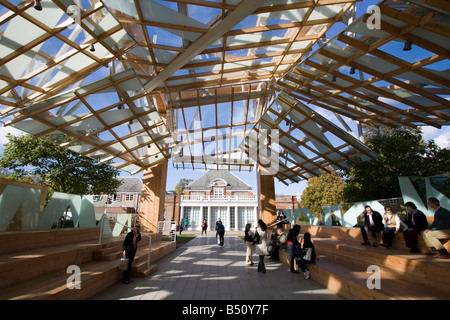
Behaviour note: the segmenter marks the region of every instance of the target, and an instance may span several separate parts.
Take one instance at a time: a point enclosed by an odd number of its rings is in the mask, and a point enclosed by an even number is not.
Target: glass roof
[[[369,1],[343,0],[95,0],[73,0],[12,1],[0,0],[0,121],[36,136],[62,132],[71,137],[63,146],[135,174],[171,157],[176,168],[251,170],[262,161],[249,150],[264,130],[277,129],[280,164],[276,177],[285,183],[296,182],[328,171],[340,169],[355,157],[368,160],[376,156],[362,144],[352,129],[364,123],[373,126],[409,126],[428,125],[439,127],[450,124],[449,86],[450,12],[442,3],[423,0],[403,1],[386,0],[378,3],[375,11],[356,16],[356,7]],[[326,115],[331,112],[338,121],[332,124]]]

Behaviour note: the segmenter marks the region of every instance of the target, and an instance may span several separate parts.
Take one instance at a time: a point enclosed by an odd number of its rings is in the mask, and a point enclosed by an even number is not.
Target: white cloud
[[[450,126],[445,126],[440,129],[435,128],[430,126],[424,126],[423,128],[422,126],[423,137],[426,141],[427,140],[433,139],[436,143],[436,144],[442,148],[450,148]]]
[[[11,135],[19,136],[25,134],[23,131],[16,129],[10,126],[5,127],[1,126],[0,127],[0,147],[9,142],[6,136],[9,133],[13,134]]]

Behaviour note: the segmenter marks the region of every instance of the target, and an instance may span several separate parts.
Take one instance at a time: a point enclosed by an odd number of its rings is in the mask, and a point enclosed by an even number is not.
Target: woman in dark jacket
[[[407,212],[407,219],[406,223],[408,228],[403,232],[403,238],[404,236],[406,246],[411,249],[410,252],[413,253],[419,252],[417,245],[417,236],[424,230],[428,229],[428,224],[427,219],[424,213],[417,209],[416,205],[412,202],[406,202],[405,205]]]
[[[130,279],[131,267],[134,260],[137,249],[137,244],[141,239],[140,228],[140,224],[136,223],[132,231],[127,234],[123,243],[123,256],[129,259],[128,262],[128,267],[126,271],[123,271],[123,283],[127,284],[132,280]]]
[[[305,279],[309,279],[310,277],[310,272],[307,268],[306,265],[309,263],[315,263],[316,257],[315,247],[314,246],[311,240],[311,235],[307,231],[304,235],[303,244],[302,250],[305,252],[307,248],[311,248],[311,259],[309,260],[304,259],[304,256],[298,258],[296,262],[297,264],[304,274]]]
[[[300,244],[297,239],[298,236],[300,232],[300,225],[297,224],[293,226],[293,228],[288,231],[287,239],[286,242],[290,258],[290,272],[294,273],[298,273],[298,271],[295,271],[294,267],[295,253],[295,245],[300,246]]]

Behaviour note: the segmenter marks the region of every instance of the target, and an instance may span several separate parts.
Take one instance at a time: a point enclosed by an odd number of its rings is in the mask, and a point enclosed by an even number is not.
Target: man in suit
[[[365,205],[365,212],[363,218],[363,225],[360,227],[362,236],[364,241],[361,245],[370,245],[368,237],[368,232],[370,232],[372,236],[373,241],[372,246],[377,247],[378,245],[377,236],[377,232],[382,231],[384,227],[381,214],[377,211],[373,211],[369,205]]]

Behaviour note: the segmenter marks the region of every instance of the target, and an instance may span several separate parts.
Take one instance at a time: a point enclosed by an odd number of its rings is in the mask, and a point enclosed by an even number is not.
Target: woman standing
[[[290,272],[293,273],[297,273],[299,272],[294,269],[295,255],[295,246],[300,246],[300,243],[299,243],[297,238],[300,232],[300,225],[297,224],[293,226],[293,227],[288,233],[286,242],[289,254],[290,260]]]
[[[207,229],[208,225],[206,221],[206,219],[204,219],[201,226],[202,230],[202,237],[204,232],[206,236],[207,234]]]
[[[247,223],[245,227],[245,239],[244,237],[246,248],[246,264],[251,266],[254,264],[252,260],[252,252],[253,236],[253,232],[249,229],[251,228],[251,224],[249,223]]]
[[[256,244],[255,254],[259,255],[258,272],[263,272],[265,274],[266,270],[264,262],[264,257],[269,254],[268,253],[268,236],[267,227],[263,220],[259,219],[258,224],[256,228],[256,232],[257,232],[259,236],[259,240]]]
[[[126,284],[133,281],[130,279],[131,267],[134,260],[137,249],[137,244],[141,239],[140,228],[140,224],[136,223],[132,231],[127,234],[123,243],[123,256],[129,259],[128,262],[128,266],[126,271],[123,271],[123,283]]]

